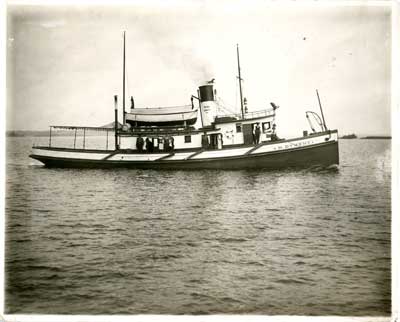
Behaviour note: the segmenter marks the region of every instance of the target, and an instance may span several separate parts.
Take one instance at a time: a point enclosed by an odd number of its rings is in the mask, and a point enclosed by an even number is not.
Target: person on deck
[[[153,148],[151,140],[148,138],[147,137],[145,141],[146,145],[146,151],[150,153],[152,152]]]
[[[167,137],[165,138],[164,139],[164,151],[169,152],[170,150],[170,142],[168,137]]]
[[[275,141],[279,140],[279,139],[276,133],[276,124],[273,124],[272,128],[271,141]]]
[[[255,134],[255,144],[259,144],[261,132],[260,125],[257,123],[254,134]]]
[[[138,151],[138,152],[142,152],[143,151],[144,141],[142,137],[141,136],[140,134],[139,137],[137,139],[136,143],[136,147]]]

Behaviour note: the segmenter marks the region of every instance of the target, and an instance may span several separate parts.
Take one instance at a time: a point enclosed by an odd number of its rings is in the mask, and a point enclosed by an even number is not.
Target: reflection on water
[[[8,138],[7,165],[6,227],[6,312],[11,313],[132,314],[147,313],[172,314],[246,313],[259,314],[336,315],[389,315],[390,309],[390,141],[376,140],[352,140],[340,142],[341,163],[339,168],[273,171],[190,171],[45,169],[37,162],[27,158],[33,138]]]

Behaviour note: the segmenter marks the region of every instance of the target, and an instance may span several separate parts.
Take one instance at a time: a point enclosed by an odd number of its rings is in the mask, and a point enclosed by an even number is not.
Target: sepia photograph
[[[29,316],[46,315],[97,316],[178,315],[211,317],[215,315],[272,316],[370,317],[372,321],[390,321],[392,314],[392,99],[393,1],[295,1],[279,3],[272,1],[149,1],[48,3],[9,1],[5,4],[6,100],[5,117],[4,280],[4,321],[28,321]]]

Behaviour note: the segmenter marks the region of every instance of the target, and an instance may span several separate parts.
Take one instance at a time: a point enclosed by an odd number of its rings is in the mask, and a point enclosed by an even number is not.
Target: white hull
[[[37,147],[32,149],[32,156],[36,159],[40,159],[40,157],[64,160],[100,161],[104,160],[122,163],[138,162],[173,161],[195,160],[202,161],[241,157],[248,157],[268,154],[272,153],[290,151],[298,149],[304,149],[319,145],[338,141],[338,133],[335,131],[329,133],[299,138],[291,140],[263,143],[256,146],[252,146],[231,148],[226,148],[218,150],[200,150],[190,152],[186,151],[177,151],[174,153],[161,152],[157,153],[137,153],[125,150],[115,151],[105,151],[81,150]]]

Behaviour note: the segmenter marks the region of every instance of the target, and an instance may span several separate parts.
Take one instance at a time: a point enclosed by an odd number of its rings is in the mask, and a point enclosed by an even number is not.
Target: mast
[[[125,108],[125,73],[125,32],[124,30],[123,37],[123,125],[125,125],[125,119],[126,115]]]
[[[318,100],[321,113],[323,122],[323,125],[325,129],[326,132],[327,130],[327,128],[323,112],[321,103],[319,95],[317,88],[316,91]]]
[[[114,123],[115,141],[115,150],[117,150],[119,149],[118,142],[118,102],[117,104],[118,99],[117,95],[114,95]]]
[[[241,111],[242,120],[244,120],[244,116],[243,101],[242,93],[241,80],[242,82],[240,66],[239,53],[239,47],[237,43],[237,55],[238,71],[239,87],[240,91],[240,95]]]

